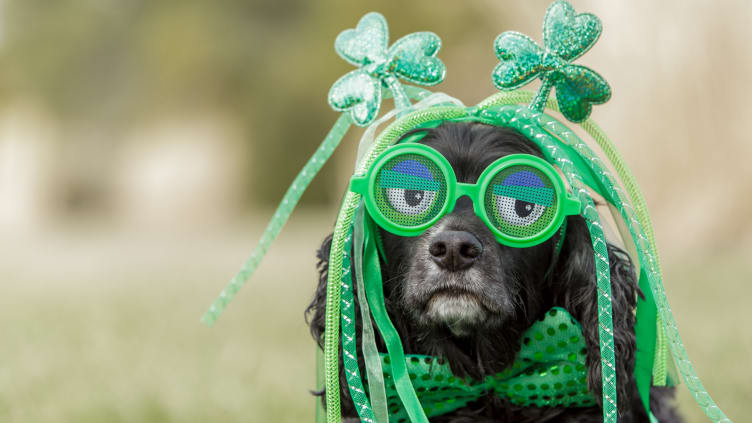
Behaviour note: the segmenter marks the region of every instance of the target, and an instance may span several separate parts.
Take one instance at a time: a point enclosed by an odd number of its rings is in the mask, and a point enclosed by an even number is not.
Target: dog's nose
[[[471,233],[464,231],[443,231],[434,237],[429,247],[429,252],[433,260],[441,267],[449,271],[457,271],[469,268],[482,253],[483,247],[480,241]]]

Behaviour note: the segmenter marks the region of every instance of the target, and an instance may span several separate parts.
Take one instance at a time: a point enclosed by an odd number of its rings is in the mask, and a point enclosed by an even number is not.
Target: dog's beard
[[[542,293],[544,275],[551,262],[553,247],[550,241],[526,249],[501,245],[486,224],[476,215],[474,202],[467,196],[456,198],[453,210],[419,236],[402,237],[381,229],[384,258],[383,276],[386,307],[402,338],[406,353],[427,354],[446,358],[455,374],[480,378],[484,375],[500,371],[512,361],[521,341],[520,335],[552,300]],[[451,125],[432,136],[427,136],[420,141],[439,151],[450,163],[458,182],[474,183],[485,169],[497,159],[506,155],[520,153],[542,156],[536,146],[516,133],[483,126]],[[446,248],[435,248],[442,237]],[[453,259],[445,262],[443,252],[448,257],[451,250]]]
[[[456,337],[464,337],[470,334],[473,329],[486,319],[489,313],[481,301],[477,294],[466,290],[452,289],[442,289],[432,294],[427,303],[424,313],[425,318],[434,324],[444,324]]]
[[[456,337],[466,337],[479,330],[502,326],[505,319],[514,314],[515,296],[514,288],[520,285],[514,276],[502,268],[499,252],[500,248],[490,233],[476,229],[477,236],[484,244],[484,252],[473,266],[459,271],[447,271],[433,262],[429,256],[428,244],[434,235],[449,228],[456,228],[459,223],[467,229],[467,217],[448,216],[413,242],[407,254],[408,270],[405,276],[403,298],[404,306],[417,324],[424,328],[445,328]]]

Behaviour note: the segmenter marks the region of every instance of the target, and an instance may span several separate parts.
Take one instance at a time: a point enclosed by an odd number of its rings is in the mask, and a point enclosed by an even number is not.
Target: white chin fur
[[[486,312],[480,303],[475,299],[468,295],[454,295],[443,293],[437,293],[430,299],[426,309],[426,314],[428,318],[437,323],[442,323],[446,324],[454,335],[459,337],[466,336],[472,327],[485,318]]]

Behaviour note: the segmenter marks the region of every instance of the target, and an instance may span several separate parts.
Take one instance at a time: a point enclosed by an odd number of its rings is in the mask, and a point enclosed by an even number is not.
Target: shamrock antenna
[[[584,121],[590,115],[592,104],[602,104],[609,100],[611,93],[610,87],[603,77],[587,67],[570,63],[592,48],[602,32],[601,22],[595,15],[588,13],[575,14],[573,7],[565,1],[557,1],[549,7],[544,18],[543,29],[544,50],[529,37],[516,31],[508,31],[499,35],[494,44],[496,54],[501,62],[493,71],[492,78],[497,88],[507,91],[516,89],[530,82],[537,77],[543,82],[529,107],[532,111],[543,112],[551,88],[555,88],[557,101],[562,114],[569,120],[576,123]]]
[[[335,50],[346,61],[358,67],[337,80],[330,90],[328,98],[332,108],[342,112],[349,111],[353,122],[360,126],[368,126],[378,114],[382,98],[382,85],[391,90],[397,110],[407,110],[410,106],[409,98],[398,79],[421,85],[430,86],[440,83],[445,77],[445,66],[436,56],[441,46],[440,38],[432,32],[415,32],[401,38],[388,48],[388,27],[385,19],[380,13],[372,12],[363,16],[355,29],[349,29],[340,33],[335,42]]]

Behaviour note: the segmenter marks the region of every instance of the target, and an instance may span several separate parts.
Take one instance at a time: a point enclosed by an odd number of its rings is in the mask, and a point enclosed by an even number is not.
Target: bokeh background
[[[371,9],[382,12],[390,23],[391,39],[419,30],[434,30],[445,43],[439,55],[449,67],[446,81],[438,88],[472,104],[495,92],[488,75],[496,62],[491,46],[497,33],[514,29],[540,40],[540,25],[548,0],[520,1],[480,0],[469,2],[406,1],[370,2],[283,0],[222,1],[6,0],[0,3],[0,376],[0,420],[7,422],[296,422],[313,420],[314,404],[307,391],[314,386],[314,348],[302,316],[315,284],[314,251],[331,228],[355,154],[356,130],[319,175],[259,271],[212,330],[199,324],[199,317],[250,252],[283,191],[338,116],[325,103],[331,83],[352,68],[333,52],[333,39]],[[579,60],[608,78],[615,92],[608,105],[596,107],[593,114],[621,150],[648,199],[664,265],[666,287],[687,348],[706,387],[730,417],[742,422],[751,412],[752,319],[749,312],[752,240],[752,168],[749,164],[752,73],[752,2],[664,1],[601,2],[573,0],[576,10],[593,12],[603,20],[605,31],[595,48]],[[682,387],[678,401],[689,422],[705,421]]]

